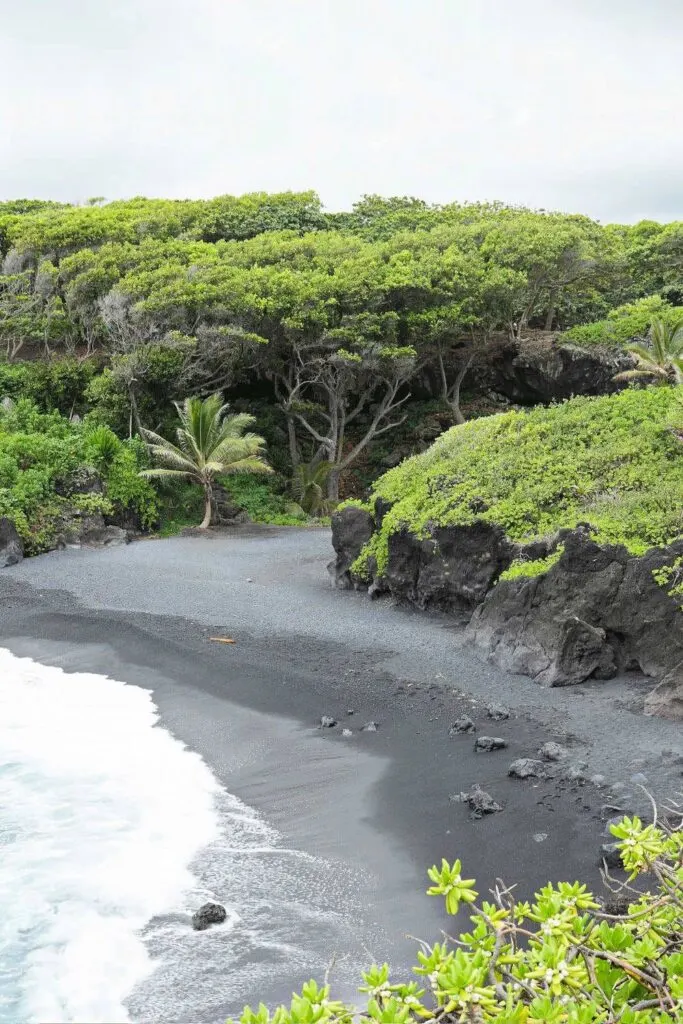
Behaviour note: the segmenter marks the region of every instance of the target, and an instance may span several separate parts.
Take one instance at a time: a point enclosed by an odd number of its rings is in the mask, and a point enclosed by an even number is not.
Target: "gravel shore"
[[[463,645],[462,631],[447,622],[332,588],[325,566],[332,556],[329,531],[272,528],[149,541],[103,550],[68,550],[30,559],[0,574],[0,646],[68,668],[101,672],[152,688],[165,726],[203,756],[229,791],[257,809],[298,849],[344,863],[373,881],[361,895],[379,935],[417,934],[436,939],[441,920],[434,902],[423,897],[426,867],[437,859],[462,857],[465,872],[477,876],[482,891],[501,875],[527,892],[548,880],[579,877],[599,887],[598,856],[606,803],[630,808],[642,802],[641,780],[660,798],[681,789],[681,734],[676,724],[643,717],[638,708],[647,687],[635,677],[551,691],[488,666]],[[570,764],[584,763],[585,785],[553,767],[551,779],[512,779],[506,771],[514,759],[532,756],[549,739],[566,746]],[[451,798],[479,783],[504,810],[473,821],[466,804]],[[482,734],[505,740],[506,748],[477,754],[473,740]],[[476,734],[449,735],[451,723],[465,713],[475,721]],[[286,998],[298,975],[273,979],[273,998]],[[508,707],[510,718],[493,722],[484,709],[492,700]],[[404,940],[388,950],[372,949],[373,957],[408,958]],[[324,714],[338,721],[332,729],[317,728]],[[230,638],[235,644],[216,643],[211,637]]]

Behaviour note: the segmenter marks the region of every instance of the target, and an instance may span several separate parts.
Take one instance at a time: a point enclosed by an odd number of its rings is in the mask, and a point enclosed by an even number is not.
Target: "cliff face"
[[[559,686],[581,683],[590,678],[607,679],[622,671],[639,670],[662,681],[646,700],[646,712],[683,720],[683,616],[677,602],[656,582],[653,572],[683,555],[683,540],[635,557],[622,545],[599,545],[586,527],[562,531],[552,540],[559,557],[546,571],[531,577],[499,578],[518,558],[543,555],[549,544],[515,545],[501,529],[486,523],[435,528],[428,538],[418,539],[405,529],[390,535],[386,566],[369,580],[353,571],[354,564],[382,521],[382,506],[373,513],[352,505],[332,516],[333,542],[337,558],[328,566],[337,587],[367,589],[371,596],[386,594],[400,602],[452,615],[467,625],[466,636],[489,659],[503,669],[532,676],[540,685]]]

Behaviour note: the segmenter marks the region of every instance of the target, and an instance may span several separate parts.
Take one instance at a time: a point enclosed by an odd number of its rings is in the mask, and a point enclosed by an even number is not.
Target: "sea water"
[[[64,671],[0,650],[0,1024],[128,1022],[220,1022],[272,988],[284,994],[306,977],[324,972],[331,950],[344,951],[336,975],[353,977],[366,954],[362,904],[351,896],[361,883],[336,865],[284,847],[280,837],[257,813],[222,788],[204,761],[160,726],[150,691],[96,674]],[[190,928],[190,913],[208,899],[219,899],[229,910],[226,924],[199,934]]]
[[[197,851],[218,836],[218,818],[214,802],[219,786],[204,762],[161,728],[154,728],[158,716],[149,691],[100,676],[81,673],[70,674],[0,651],[0,1021],[5,1024],[33,1021],[128,1021],[123,1000],[154,965],[139,932],[151,917],[175,905],[195,882],[188,867]]]

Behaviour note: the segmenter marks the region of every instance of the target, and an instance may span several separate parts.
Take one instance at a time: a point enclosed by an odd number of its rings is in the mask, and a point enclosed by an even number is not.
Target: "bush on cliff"
[[[246,1007],[239,1024],[350,1024],[354,1021],[400,1024],[420,1020],[442,1021],[446,1024],[616,1024],[675,1024],[683,1018],[683,833],[627,818],[610,828],[619,842],[620,856],[632,882],[640,874],[648,876],[644,893],[627,883],[619,887],[623,905],[605,911],[581,883],[547,884],[528,903],[516,900],[513,889],[497,884],[490,901],[479,901],[473,880],[462,878],[460,861],[429,870],[430,895],[444,896],[447,914],[454,915],[462,908],[470,908],[472,927],[455,941],[422,945],[413,971],[418,980],[404,981],[391,978],[388,965],[373,965],[364,974],[361,990],[368,1002],[362,1012],[331,998],[330,988],[311,981],[293,996],[290,1007],[280,1006],[272,1015],[262,1003],[257,1010]]]
[[[634,555],[667,543],[683,534],[683,450],[670,420],[683,392],[681,388],[652,388],[596,398],[576,398],[560,405],[482,418],[454,428],[442,435],[426,452],[410,458],[378,479],[371,499],[380,498],[391,506],[377,531],[354,564],[353,571],[366,576],[368,557],[375,557],[380,575],[386,564],[388,536],[403,528],[424,538],[435,525],[468,525],[478,520],[501,526],[512,541],[529,541],[587,521],[596,529],[599,541],[624,544]]]

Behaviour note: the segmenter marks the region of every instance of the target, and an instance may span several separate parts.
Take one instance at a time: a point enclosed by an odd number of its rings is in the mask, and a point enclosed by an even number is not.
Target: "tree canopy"
[[[586,217],[490,203],[433,205],[414,198],[365,196],[347,213],[326,213],[314,191],[194,200],[134,199],[77,206],[21,199],[0,205],[0,339],[10,360],[30,352],[105,355],[130,407],[133,425],[153,355],[166,348],[183,388],[165,398],[224,390],[247,379],[267,384],[287,423],[291,464],[329,462],[329,495],[334,498],[338,473],[380,434],[402,421],[400,408],[416,378],[451,409],[454,421],[461,422],[460,389],[465,376],[497,334],[517,341],[531,328],[566,332],[573,344],[617,345],[644,339],[654,316],[666,320],[683,300],[683,223],[602,226]]]

